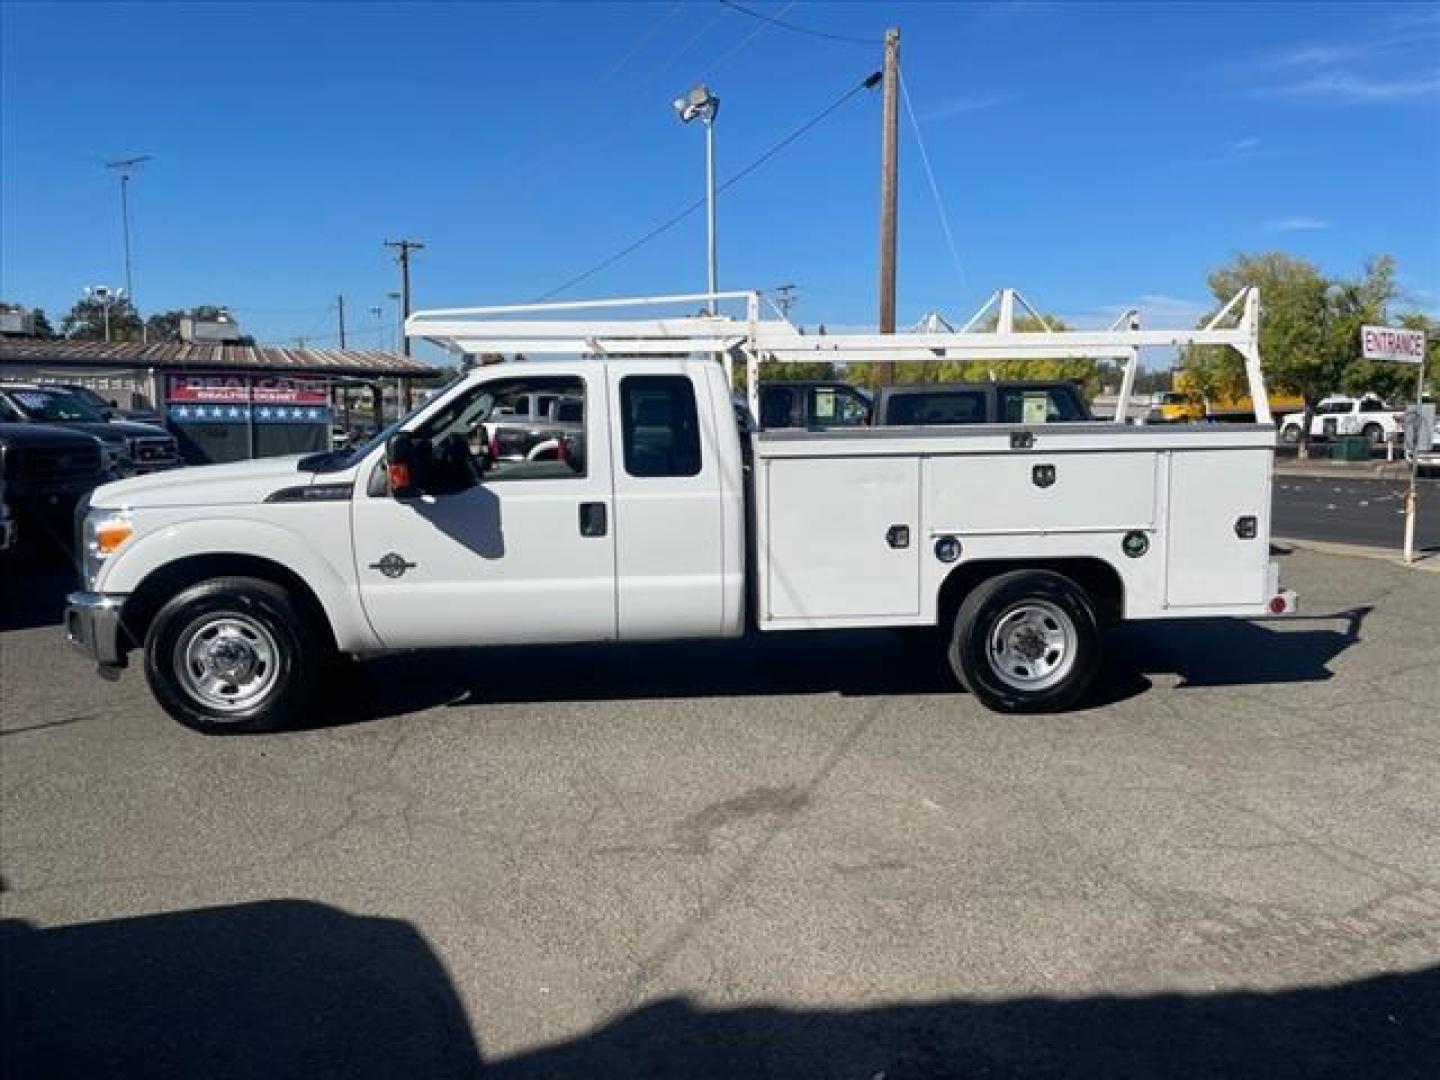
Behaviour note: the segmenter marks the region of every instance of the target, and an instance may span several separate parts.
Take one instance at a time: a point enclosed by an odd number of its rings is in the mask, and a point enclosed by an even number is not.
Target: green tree
[[[1098,391],[1107,372],[1092,360],[1058,358],[1022,360],[944,360],[899,362],[894,365],[894,381],[896,385],[941,382],[981,382],[1003,380],[1071,381],[1082,385],[1091,397]],[[1017,332],[1037,332],[1046,329],[1063,331],[1071,328],[1056,316],[1046,315],[1043,320],[1030,315],[1018,315],[1013,325]],[[878,364],[851,364],[846,367],[847,381],[873,388],[878,384]],[[984,331],[994,331],[998,317],[994,316],[977,328]]]
[[[105,341],[106,337],[106,305],[93,296],[84,296],[76,302],[62,320],[61,327],[62,336],[72,339]],[[140,341],[142,336],[142,323],[139,315],[129,298],[112,300],[108,305],[108,319],[111,342]]]
[[[1316,405],[1324,396],[1346,388],[1374,389],[1394,377],[1359,359],[1360,325],[1385,322],[1388,305],[1396,296],[1394,259],[1386,254],[1369,259],[1358,279],[1328,279],[1313,263],[1278,252],[1238,255],[1230,264],[1212,271],[1207,280],[1213,296],[1222,304],[1243,288],[1255,285],[1260,291],[1260,351],[1269,389],[1302,397],[1305,404],[1299,454],[1308,457],[1309,429]],[[1182,361],[1191,384],[1207,399],[1244,396],[1246,386],[1242,360],[1229,348],[1193,347],[1182,350]]]
[[[44,310],[39,307],[32,309],[33,331],[35,337],[44,340],[55,339],[56,333]]]

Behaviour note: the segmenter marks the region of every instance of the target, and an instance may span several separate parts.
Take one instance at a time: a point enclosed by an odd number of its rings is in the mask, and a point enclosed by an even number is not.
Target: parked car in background
[[[583,438],[584,402],[582,398],[561,393],[532,393],[500,398],[488,417],[476,430],[477,440],[482,432],[486,445],[473,447],[475,452],[484,454],[490,463],[563,459],[570,453],[584,453],[579,443]]]
[[[81,384],[54,382],[43,380],[41,385],[66,391],[88,403],[108,421],[123,420],[164,427],[164,418],[152,409],[123,409],[112,399],[108,399],[92,388]]]
[[[871,422],[872,400],[862,389],[843,382],[822,380],[764,382],[760,389],[761,425],[767,429],[784,428],[824,428],[865,426]]]
[[[14,548],[18,541],[18,527],[7,500],[4,477],[0,474],[0,552],[5,552]]]
[[[874,424],[881,426],[920,426],[995,423],[1028,424],[1093,421],[1094,417],[1078,386],[1068,381],[998,381],[983,383],[944,383],[881,387],[874,411]]]
[[[1401,437],[1404,429],[1404,411],[1386,403],[1378,395],[1367,394],[1360,397],[1334,395],[1321,399],[1311,420],[1310,435],[1312,439],[1334,438],[1343,435],[1364,435],[1374,446]],[[1287,413],[1280,418],[1280,438],[1285,444],[1299,443],[1304,421],[1304,411]]]
[[[89,402],[69,390],[55,386],[29,383],[0,383],[0,419],[8,423],[57,425],[93,436],[103,443],[109,458],[108,465],[123,477],[176,467],[180,462],[176,439],[165,428],[122,420],[109,420]]]
[[[23,537],[40,542],[47,539],[61,547],[73,540],[74,512],[81,498],[101,484],[117,477],[109,467],[105,448],[97,437],[61,427],[32,423],[0,423],[0,485],[4,488],[3,501],[12,520],[11,533],[18,529]]]

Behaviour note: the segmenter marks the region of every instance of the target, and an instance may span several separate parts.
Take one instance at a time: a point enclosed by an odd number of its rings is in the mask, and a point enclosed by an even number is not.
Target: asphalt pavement
[[[1112,636],[1106,673],[1087,708],[1058,717],[997,717],[948,685],[925,643],[892,632],[773,636],[745,642],[452,652],[387,658],[356,666],[301,731],[251,738],[207,738],[178,727],[153,704],[137,671],[106,684],[59,640],[56,574],[8,575],[0,636],[0,1075],[61,1077],[887,1077],[1428,1077],[1440,1060],[1440,632],[1440,575],[1300,551],[1280,559],[1306,615],[1294,620],[1133,625]]]
[[[1273,485],[1272,535],[1278,537],[1377,547],[1398,551],[1403,547],[1406,481],[1357,477],[1316,477],[1277,473]],[[1440,481],[1426,479],[1419,481],[1419,513],[1415,544],[1420,551],[1440,551]]]

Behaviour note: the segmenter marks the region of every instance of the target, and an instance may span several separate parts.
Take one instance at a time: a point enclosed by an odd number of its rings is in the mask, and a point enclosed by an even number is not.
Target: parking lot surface
[[[385,658],[352,668],[303,732],[209,739],[175,725],[151,701],[138,670],[105,684],[62,643],[54,619],[58,577],[9,576],[0,653],[5,1073],[56,1076],[940,1077],[1003,1076],[1435,1076],[1440,1049],[1440,575],[1298,551],[1281,561],[1306,617],[1269,623],[1142,624],[1117,631],[1093,706],[1065,716],[999,717],[949,689],[924,643],[889,632],[606,649],[546,648]]]

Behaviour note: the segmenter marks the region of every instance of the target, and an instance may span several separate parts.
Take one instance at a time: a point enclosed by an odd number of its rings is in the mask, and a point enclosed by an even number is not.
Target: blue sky
[[[829,4],[756,0],[750,8],[826,35],[874,40],[874,46],[790,31],[714,2],[550,5],[12,4],[0,6],[3,130],[0,134],[0,294],[58,317],[89,283],[123,284],[117,185],[106,159],[153,154],[132,185],[136,292],[142,311],[225,302],[260,340],[334,344],[334,295],[346,295],[353,345],[380,345],[384,329],[368,309],[389,307],[397,273],[380,242],[403,234],[426,241],[414,267],[417,307],[532,300],[624,246],[701,195],[702,135],[674,120],[668,101],[701,78],[723,99],[717,130],[721,180],[758,157],[877,68],[884,27],[901,28],[904,79],[943,199],[961,264],[953,262],[910,125],[902,109],[899,309],[902,324],[931,309],[964,318],[997,286],[1010,285],[1081,326],[1107,322],[1123,305],[1142,303],[1151,325],[1192,321],[1206,303],[1205,272],[1237,252],[1279,249],[1315,260],[1330,273],[1356,273],[1369,253],[1392,252],[1415,307],[1440,312],[1440,12],[1432,5],[1263,5]],[[861,93],[720,198],[720,284],[729,288],[798,285],[797,320],[856,326],[875,320],[880,96]],[[566,295],[580,297],[700,290],[704,282],[704,217],[699,213]]]

